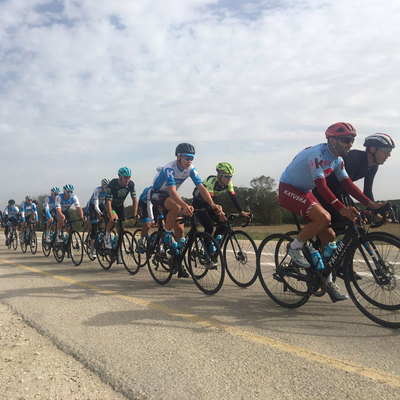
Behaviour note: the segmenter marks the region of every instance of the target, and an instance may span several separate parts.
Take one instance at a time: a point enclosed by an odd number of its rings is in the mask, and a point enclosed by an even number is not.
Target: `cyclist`
[[[71,207],[73,203],[82,221],[85,221],[82,208],[81,208],[78,197],[74,193],[74,188],[72,184],[67,184],[63,186],[63,193],[58,194],[55,200],[55,205],[57,216],[57,242],[61,243],[63,240],[62,229],[66,221],[70,219],[69,212],[70,207]]]
[[[144,251],[144,241],[149,232],[150,228],[155,227],[155,222],[156,218],[153,214],[157,214],[157,208],[154,208],[152,203],[150,200],[150,195],[152,186],[148,186],[150,187],[145,188],[141,195],[139,196],[138,211],[139,216],[140,215],[141,219],[144,224],[141,230],[141,234],[138,242],[139,246],[139,250],[143,255]]]
[[[353,182],[358,180],[364,178],[363,192],[369,199],[374,200],[372,189],[375,176],[380,165],[384,164],[391,152],[395,147],[395,143],[391,136],[383,133],[377,133],[369,136],[364,140],[365,151],[352,149],[347,156],[343,157],[346,171]],[[331,174],[326,180],[329,188],[334,194],[338,198],[343,195],[347,194],[345,190],[335,175]],[[330,212],[332,218],[332,222],[341,222],[341,215],[322,198],[314,188],[313,192],[323,207]]]
[[[221,207],[215,204],[208,191],[202,182],[195,167],[192,164],[195,154],[195,150],[194,146],[188,143],[180,143],[175,150],[176,160],[167,163],[155,176],[150,195],[151,202],[155,206],[168,211],[165,223],[165,231],[164,242],[166,246],[171,252],[173,247],[172,238],[172,229],[175,225],[175,234],[178,241],[183,238],[184,228],[182,224],[175,224],[177,218],[181,210],[185,216],[193,216],[193,207],[187,204],[179,195],[177,191],[184,181],[190,177],[202,196],[204,200],[210,207],[224,218]],[[188,277],[187,273],[181,265],[178,273],[178,277]]]
[[[119,219],[124,220],[124,202],[128,194],[130,193],[132,199],[133,213],[133,217],[137,219],[137,212],[138,204],[135,189],[135,185],[131,178],[132,173],[130,169],[126,167],[121,167],[118,171],[118,178],[112,179],[108,186],[108,189],[106,197],[106,209],[109,221],[106,228],[106,233],[104,241],[106,248],[110,249],[112,248],[111,239],[111,230],[115,222]]]
[[[92,257],[96,257],[96,251],[94,245],[94,241],[97,235],[98,225],[98,221],[102,219],[103,215],[106,211],[105,206],[105,200],[107,193],[110,180],[106,178],[101,180],[101,185],[94,190],[86,207],[85,208],[85,212],[89,217],[89,223],[90,239],[91,247],[90,252]]]
[[[279,187],[279,203],[285,208],[305,218],[307,223],[300,232],[297,238],[290,243],[289,254],[294,262],[301,267],[310,268],[309,264],[304,257],[301,250],[307,240],[316,235],[320,237],[322,253],[327,244],[335,239],[335,232],[329,227],[331,219],[329,212],[324,209],[312,193],[312,190],[315,186],[322,197],[343,216],[354,222],[357,217],[357,210],[352,206],[346,206],[327,188],[326,177],[334,172],[347,192],[362,203],[373,209],[377,209],[383,206],[385,202],[374,202],[364,195],[350,179],[344,167],[342,156],[347,156],[356,136],[356,129],[349,123],[339,122],[328,127],[325,134],[328,142],[304,149],[298,154],[284,171],[281,177]],[[348,297],[339,290],[338,286],[334,283],[331,274],[327,277],[328,292],[332,301],[346,300]]]
[[[46,197],[42,207],[42,214],[43,224],[46,230],[45,241],[49,243],[50,241],[50,226],[56,217],[55,199],[60,192],[60,187],[52,187],[50,195]]]
[[[8,241],[9,225],[12,224],[15,226],[19,223],[18,222],[19,209],[15,204],[15,200],[11,199],[10,199],[2,215],[4,227],[5,227],[4,232],[6,239],[6,246],[8,246]]]
[[[38,216],[36,204],[33,201],[33,199],[31,195],[26,195],[25,200],[21,208],[21,231],[25,236],[25,231],[27,224],[33,222],[32,218],[34,218],[34,222],[38,223]],[[21,238],[26,237],[21,235]]]
[[[250,213],[243,210],[236,196],[232,182],[232,177],[234,173],[234,169],[233,165],[227,162],[219,162],[216,167],[217,175],[210,175],[203,183],[213,200],[226,191],[235,207],[243,217],[250,219]],[[195,188],[193,192],[193,203],[194,208],[209,208],[209,211],[199,212],[198,217],[206,232],[212,235],[213,231],[213,222],[220,222],[215,213],[211,209],[209,205],[204,201],[198,188]],[[225,226],[221,223],[217,225],[214,235],[218,241],[222,239],[222,236]]]

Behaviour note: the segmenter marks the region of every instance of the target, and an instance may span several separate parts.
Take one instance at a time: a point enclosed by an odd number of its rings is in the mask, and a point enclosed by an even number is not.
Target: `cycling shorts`
[[[312,192],[310,191],[306,193],[295,187],[289,184],[280,181],[279,186],[279,202],[282,207],[296,214],[301,216],[308,221],[310,221],[308,214],[312,207],[317,204],[320,205],[320,204]]]

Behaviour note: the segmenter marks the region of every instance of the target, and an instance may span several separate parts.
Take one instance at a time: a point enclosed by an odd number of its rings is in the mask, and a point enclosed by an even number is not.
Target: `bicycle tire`
[[[345,280],[346,288],[352,300],[358,309],[368,318],[378,324],[389,328],[400,329],[400,288],[398,284],[400,273],[400,241],[388,235],[376,232],[377,233],[370,233],[360,238],[360,244],[351,248],[345,262]]]
[[[68,251],[73,263],[75,266],[79,266],[82,262],[83,258],[83,248],[82,239],[80,234],[78,231],[72,230],[70,233],[68,240]]]
[[[65,254],[65,248],[64,243],[54,243],[53,248],[53,253],[55,260],[59,263],[60,263],[64,260]]]
[[[259,246],[257,254],[257,270],[259,279],[262,286],[265,291],[271,299],[281,306],[287,308],[297,308],[305,304],[308,300],[310,296],[307,286],[307,275],[302,273],[302,269],[293,265],[291,259],[287,254],[287,245],[293,240],[290,236],[283,234],[273,234],[266,237]]]
[[[245,288],[251,286],[257,278],[257,247],[250,235],[243,231],[239,230],[233,230],[228,236],[224,242],[223,249],[223,254],[227,273],[230,278],[237,286]]]
[[[83,231],[82,236],[82,240],[84,252],[85,252],[89,259],[91,261],[95,260],[96,256],[95,258],[91,253],[90,234],[90,232],[87,232]]]
[[[108,270],[111,268],[113,261],[110,254],[110,250],[106,248],[104,242],[105,230],[98,232],[97,236],[95,240],[95,246],[97,254],[97,259],[100,265],[104,270]]]
[[[8,232],[6,239],[6,245],[8,249],[11,249],[12,244],[13,236],[14,231],[9,231],[11,232]]]
[[[124,231],[122,235],[120,247],[121,251],[121,257],[125,268],[129,274],[133,275],[137,273],[140,269],[139,262],[140,262],[139,255],[136,251],[138,245],[132,233],[128,231]]]
[[[218,292],[221,288],[223,284],[225,275],[225,261],[221,251],[216,241],[212,236],[205,232],[196,232],[190,244],[188,251],[189,271],[196,286],[204,293],[208,295],[212,295]]]
[[[47,257],[50,255],[51,249],[51,243],[47,242],[46,241],[46,232],[45,229],[42,233],[42,251],[45,257]]]
[[[163,232],[157,231],[152,233],[148,240],[148,243],[146,251],[148,268],[151,276],[158,284],[163,285],[167,284],[171,280],[172,276],[172,270],[170,266],[170,262],[171,258],[168,256],[163,248]]]
[[[144,267],[147,263],[147,254],[146,250],[147,246],[147,240],[146,236],[144,239],[143,246],[143,252],[144,253],[140,252],[139,245],[139,240],[141,236],[141,228],[139,228],[134,231],[133,235],[138,245],[137,244],[136,250],[139,255],[138,257],[139,263],[139,268]]]
[[[37,250],[37,235],[35,231],[33,230],[31,230],[30,233],[29,244],[31,253],[34,254],[36,254]]]
[[[24,232],[20,232],[20,233],[19,237],[20,236],[19,240],[20,238],[20,243],[21,251],[24,253],[26,253],[27,249],[27,244],[25,238],[25,234]]]
[[[14,228],[12,235],[12,246],[14,250],[17,250],[18,244],[18,239],[16,230]]]

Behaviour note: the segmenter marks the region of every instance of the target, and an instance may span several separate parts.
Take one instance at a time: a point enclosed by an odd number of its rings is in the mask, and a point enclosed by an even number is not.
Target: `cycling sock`
[[[106,231],[105,238],[108,239],[110,238],[110,232]]]
[[[332,273],[330,274],[329,275],[326,279],[327,284],[329,284],[333,282],[333,280]]]
[[[302,248],[305,242],[301,241],[297,236],[297,238],[293,240],[290,244],[290,248],[295,249],[297,249]]]

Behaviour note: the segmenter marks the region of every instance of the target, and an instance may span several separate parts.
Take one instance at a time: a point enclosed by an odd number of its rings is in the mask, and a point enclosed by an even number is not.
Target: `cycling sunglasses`
[[[184,154],[183,153],[182,158],[186,161],[193,161],[194,157],[195,156]]]
[[[353,136],[342,136],[338,138],[340,141],[346,144],[354,143],[354,139],[355,140]]]
[[[220,176],[223,178],[227,178],[231,179],[233,175],[223,174]]]

